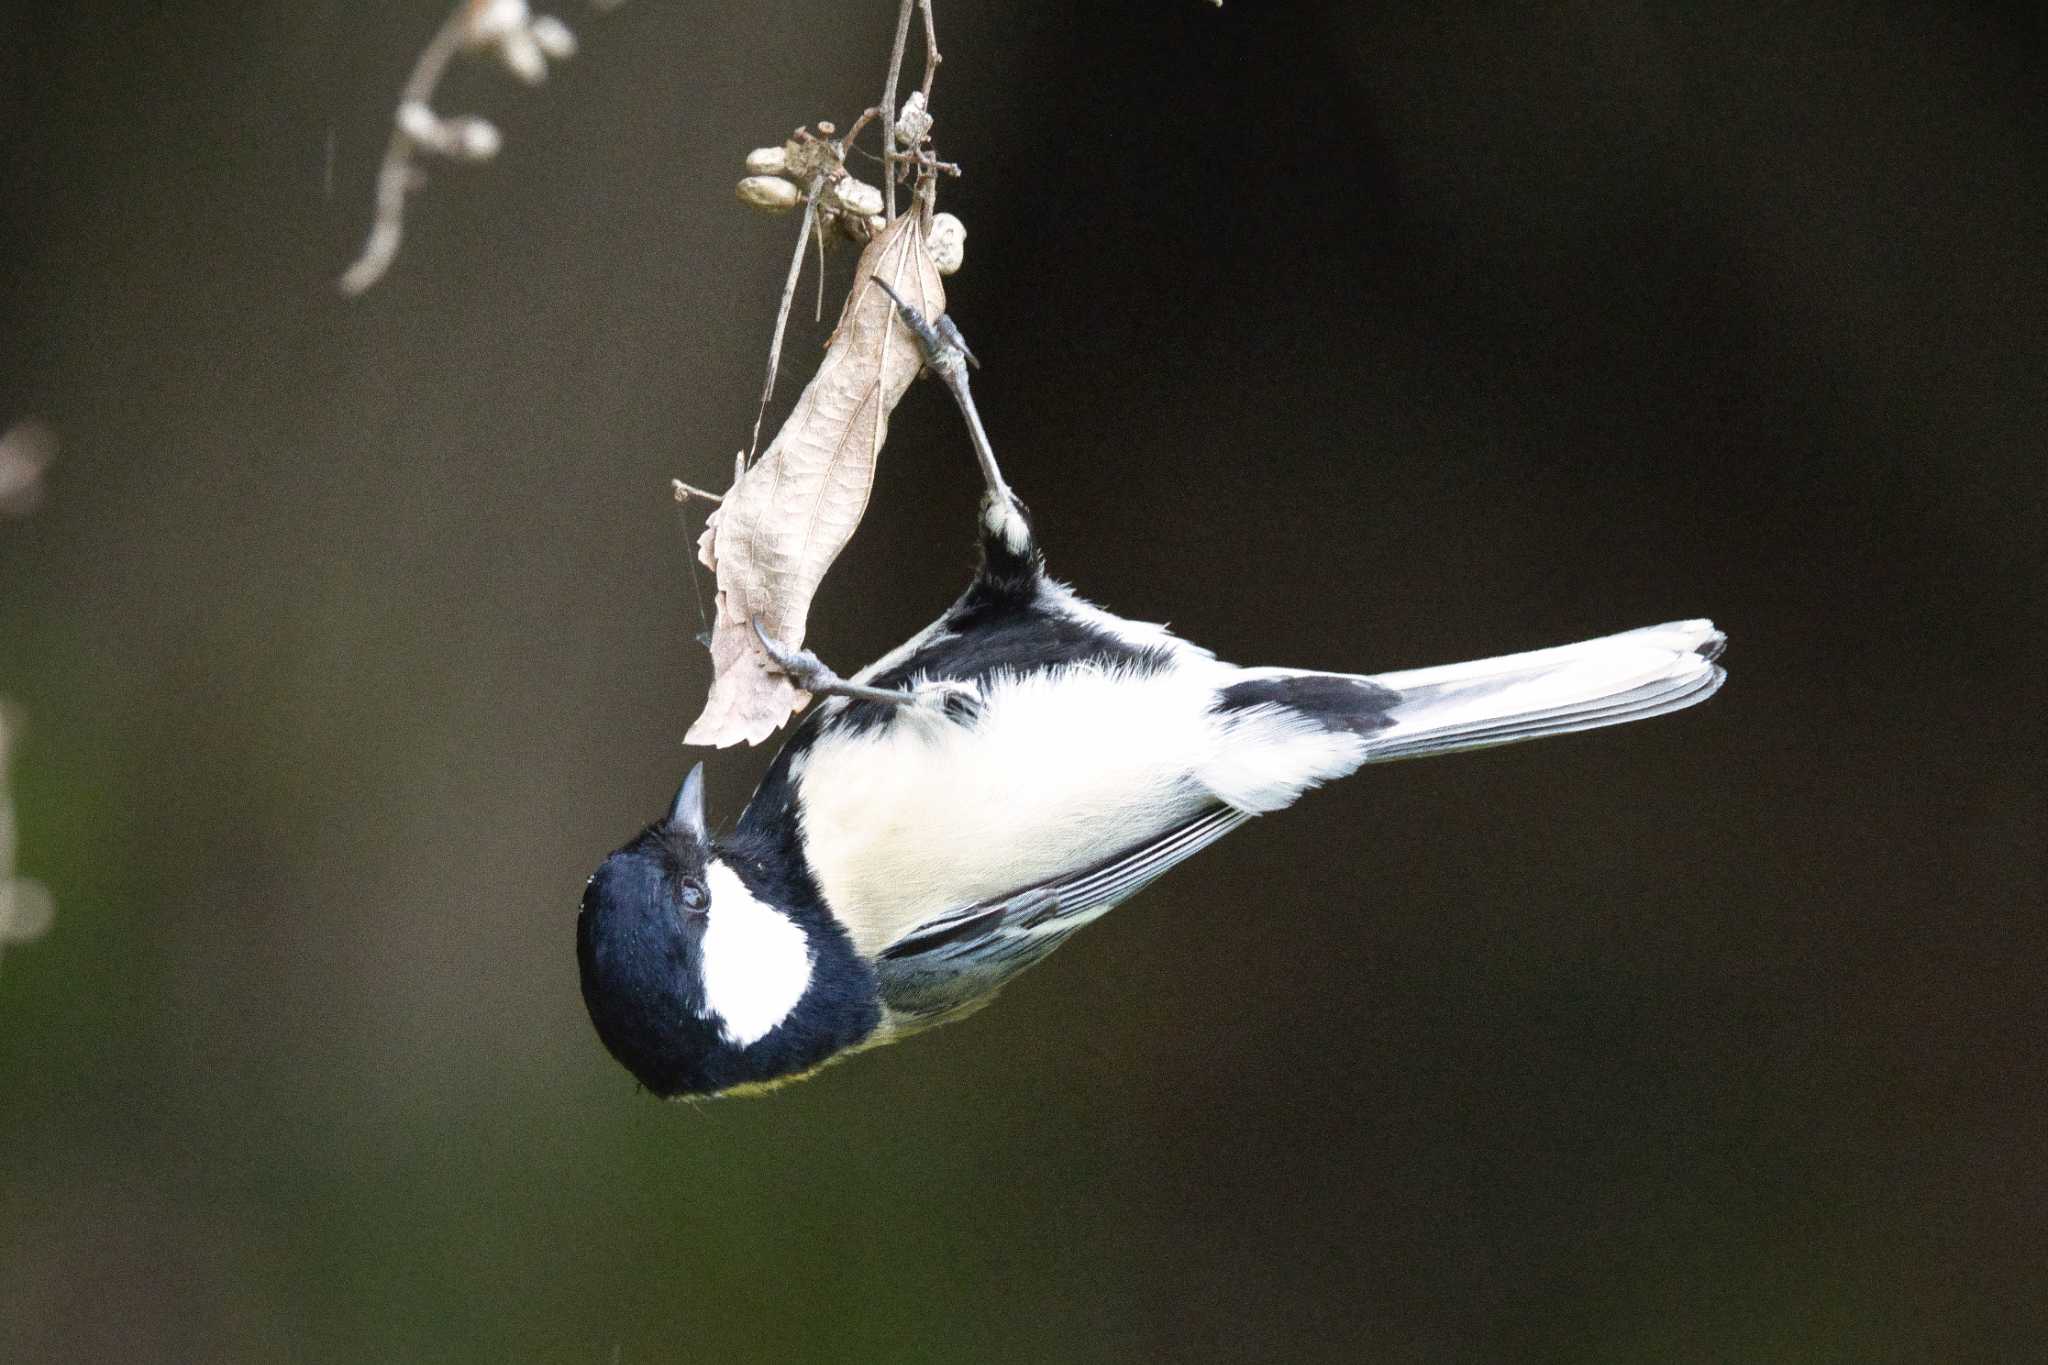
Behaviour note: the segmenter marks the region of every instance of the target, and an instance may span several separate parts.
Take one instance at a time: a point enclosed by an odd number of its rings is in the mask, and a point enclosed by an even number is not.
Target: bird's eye
[[[699,882],[690,879],[682,884],[680,897],[685,910],[692,914],[703,914],[708,906],[709,898],[707,889]]]

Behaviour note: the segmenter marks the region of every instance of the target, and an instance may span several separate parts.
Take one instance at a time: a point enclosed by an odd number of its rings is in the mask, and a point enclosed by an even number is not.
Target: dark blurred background
[[[585,50],[534,91],[477,62],[452,74],[440,106],[497,119],[507,148],[489,167],[435,169],[392,275],[355,303],[332,288],[361,241],[394,96],[440,5],[43,5],[4,19],[0,423],[40,415],[64,441],[36,515],[0,524],[0,689],[27,717],[14,766],[24,869],[55,892],[55,930],[0,960],[0,1359],[1960,1360],[2028,1357],[2043,1337],[2044,629],[2044,41],[2038,6],[1729,3],[1682,15],[1651,5],[940,4],[939,145],[969,172],[943,198],[972,233],[951,301],[982,360],[981,407],[1062,573],[1099,600],[1248,660],[1371,669],[1454,661],[1705,613],[1730,630],[1732,683],[1704,710],[1599,734],[1371,772],[1229,840],[1090,931],[979,1017],[764,1100],[672,1107],[639,1095],[589,1030],[576,988],[571,921],[585,874],[670,794],[708,677],[670,476],[721,487],[749,425],[793,225],[733,203],[742,154],[818,117],[847,122],[878,93],[893,3],[659,4],[570,12]],[[978,483],[955,413],[930,386],[901,409],[866,523],[822,591],[810,642],[850,667],[926,621],[963,581]],[[713,814],[736,815],[768,755],[712,758]],[[798,316],[783,397],[806,378],[825,330]]]

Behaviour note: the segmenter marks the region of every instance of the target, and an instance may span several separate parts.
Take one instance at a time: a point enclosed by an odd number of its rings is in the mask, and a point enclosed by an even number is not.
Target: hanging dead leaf
[[[825,357],[767,451],[738,477],[708,522],[698,553],[717,576],[717,607],[710,645],[715,672],[704,710],[686,733],[685,743],[722,747],[763,741],[808,701],[808,696],[771,668],[749,625],[757,619],[766,634],[794,648],[803,645],[810,603],[822,578],[850,538],[865,510],[890,413],[922,366],[917,344],[874,279],[876,275],[931,317],[944,312],[944,292],[916,213],[895,219],[864,251]]]

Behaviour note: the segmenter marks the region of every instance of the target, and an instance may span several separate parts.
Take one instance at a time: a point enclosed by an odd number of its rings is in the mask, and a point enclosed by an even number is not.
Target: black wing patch
[[[1114,665],[1149,674],[1172,666],[1173,647],[1135,645],[1062,607],[1056,590],[1034,578],[1028,592],[1012,592],[980,579],[941,617],[933,637],[908,657],[863,682],[885,689],[906,689],[914,679],[974,683],[999,672],[1028,673],[1083,663]],[[896,717],[896,706],[852,700],[833,712],[833,728],[859,734],[891,723]],[[955,719],[971,724],[971,709]]]
[[[915,927],[880,952],[876,965],[884,1001],[896,1014],[930,1019],[978,1004],[1011,977],[1042,959],[1080,928],[1127,899],[1180,862],[1254,817],[1229,806],[1215,806],[1177,827],[1106,862],[1062,880],[947,913]]]
[[[1329,730],[1340,730],[1366,736],[1394,724],[1389,712],[1401,699],[1400,694],[1367,678],[1338,674],[1294,673],[1248,679],[1220,690],[1213,708],[1220,713],[1266,705],[1288,708],[1310,717]]]

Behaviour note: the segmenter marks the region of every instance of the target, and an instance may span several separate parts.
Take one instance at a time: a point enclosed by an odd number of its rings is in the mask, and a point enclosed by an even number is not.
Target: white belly
[[[1220,730],[1211,713],[1219,665],[1191,658],[1178,669],[1146,677],[1090,665],[986,682],[981,719],[969,726],[905,708],[889,726],[858,736],[828,737],[809,754],[799,777],[807,855],[829,906],[845,921],[859,951],[871,956],[910,928],[938,914],[1043,883],[1099,863],[1179,823],[1214,799],[1202,774],[1213,758]]]

